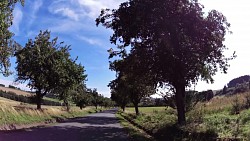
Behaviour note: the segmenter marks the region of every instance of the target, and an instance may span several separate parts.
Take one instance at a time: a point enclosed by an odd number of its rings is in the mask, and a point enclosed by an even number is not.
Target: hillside
[[[4,87],[0,86],[0,90],[8,92],[13,92],[17,94],[18,95],[31,96],[32,96],[32,94],[28,92],[16,89],[12,88]]]
[[[34,96],[35,96],[35,95],[29,92],[24,91],[13,88],[4,87],[0,86],[0,97],[1,97],[16,101],[23,103],[35,104],[36,100]],[[52,98],[48,97],[43,97],[42,101],[42,105],[60,106],[64,105],[63,104],[63,102],[59,100],[55,97]]]

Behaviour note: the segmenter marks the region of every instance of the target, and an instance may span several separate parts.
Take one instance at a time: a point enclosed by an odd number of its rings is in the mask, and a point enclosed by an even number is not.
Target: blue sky
[[[71,45],[72,50],[71,51],[72,58],[76,58],[78,55],[78,62],[84,65],[86,72],[88,76],[87,87],[92,88],[97,88],[98,92],[108,97],[110,96],[108,87],[107,86],[110,81],[115,78],[115,73],[109,70],[108,55],[107,50],[112,47],[109,41],[109,36],[113,33],[110,31],[100,26],[96,28],[95,21],[102,8],[117,8],[122,1],[116,0],[106,0],[104,1],[98,0],[37,0],[25,0],[25,4],[23,8],[20,4],[16,5],[14,12],[14,20],[11,29],[15,34],[14,39],[23,46],[30,38],[33,39],[38,34],[40,30],[50,30],[52,37],[58,37],[59,42],[64,41],[66,45]],[[1,77],[3,83],[10,83],[14,80],[15,74],[7,78]],[[15,60],[12,59],[12,66],[11,68],[14,72]],[[24,85],[16,85],[19,87],[24,88]]]
[[[33,38],[38,34],[40,30],[50,30],[53,37],[58,37],[60,41],[64,41],[66,45],[71,45],[72,50],[71,53],[73,58],[78,57],[78,62],[81,62],[85,67],[86,72],[88,75],[87,87],[91,88],[97,88],[99,93],[103,94],[108,97],[110,96],[110,91],[107,85],[111,80],[115,78],[115,73],[109,70],[108,55],[107,50],[114,46],[110,44],[109,37],[113,32],[100,26],[96,28],[95,19],[99,14],[102,8],[118,8],[119,4],[126,0],[25,0],[25,5],[24,7],[17,5],[14,12],[14,20],[11,29],[15,34],[14,39],[24,46],[28,39]],[[230,30],[234,33],[226,36],[225,44],[230,49],[225,52],[225,56],[230,56],[235,50],[238,57],[234,60],[230,62],[230,67],[226,75],[219,72],[217,74],[214,78],[216,83],[212,84],[207,84],[204,82],[199,82],[195,89],[199,91],[209,89],[220,89],[232,79],[242,75],[250,74],[250,54],[249,42],[250,24],[250,2],[246,0],[237,1],[233,0],[199,0],[204,5],[207,12],[212,9],[215,9],[223,13],[231,24]],[[0,75],[0,83],[11,84],[14,79],[15,75],[6,78]],[[12,58],[12,70],[14,70],[15,62]],[[17,87],[25,88],[24,85],[17,85]]]

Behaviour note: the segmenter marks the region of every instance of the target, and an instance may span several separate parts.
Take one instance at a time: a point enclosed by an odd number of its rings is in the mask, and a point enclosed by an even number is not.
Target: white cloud
[[[53,3],[52,3],[49,8],[49,11],[53,14],[58,14],[73,20],[76,21],[80,20],[79,19],[79,15],[73,8],[72,6],[71,8],[69,4],[66,5],[63,1],[57,1]],[[60,3],[61,2],[63,3]]]
[[[86,9],[86,11],[82,11],[85,13],[82,13],[90,18],[94,19],[100,14],[100,10],[103,9],[107,8],[112,9],[117,9],[120,4],[121,3],[125,1],[126,0],[104,0],[106,1],[100,0],[77,0],[78,2],[81,6],[82,7]]]
[[[60,8],[62,9],[58,9],[57,8],[56,13],[61,12],[63,13],[61,14],[72,19],[76,21],[78,21],[79,18],[77,17],[80,15],[78,15],[72,10],[68,8]]]
[[[16,7],[13,13],[14,18],[13,21],[12,29],[15,34],[18,35],[19,33],[19,27],[23,17],[23,13],[20,9],[19,7]]]

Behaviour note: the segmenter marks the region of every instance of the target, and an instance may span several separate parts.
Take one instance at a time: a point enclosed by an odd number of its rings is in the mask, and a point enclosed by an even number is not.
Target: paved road
[[[0,141],[125,141],[129,139],[126,133],[119,123],[115,116],[115,110],[109,110],[101,113],[92,114],[86,117],[68,120],[68,121],[61,123],[45,127],[27,129],[23,130],[6,132],[0,132]]]

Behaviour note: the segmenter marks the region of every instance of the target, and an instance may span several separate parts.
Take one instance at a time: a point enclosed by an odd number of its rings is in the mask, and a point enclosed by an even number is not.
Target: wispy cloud
[[[43,1],[41,0],[35,0],[32,5],[31,9],[30,18],[31,16],[30,23],[31,25],[33,22],[37,17],[36,15],[37,15],[38,10],[42,7],[43,3]]]
[[[119,4],[126,0],[108,0],[102,1],[104,0],[71,0],[67,1],[63,0],[57,0],[59,1],[54,1],[49,7],[49,11],[53,14],[57,14],[68,18],[74,20],[78,21],[81,17],[81,19],[85,19],[86,17],[90,19],[94,19],[100,14],[100,10],[106,8],[114,9],[112,8],[118,8]]]
[[[17,7],[16,8],[13,13],[14,18],[13,21],[12,30],[17,36],[19,33],[19,27],[23,17],[23,12],[19,9],[21,8]]]
[[[49,12],[53,14],[60,15],[67,18],[71,20],[77,21],[79,20],[79,16],[80,16],[78,11],[79,9],[73,4],[68,1],[60,0],[52,2],[50,6],[48,8]]]
[[[77,21],[78,21],[79,17],[78,18],[79,15],[75,13],[76,12],[69,8],[60,8],[58,9],[57,9],[53,12],[58,13],[60,13],[64,16],[74,20]]]
[[[78,35],[77,37],[81,40],[82,40],[88,43],[88,44],[102,46],[103,45],[101,41],[98,39],[87,37]]]

